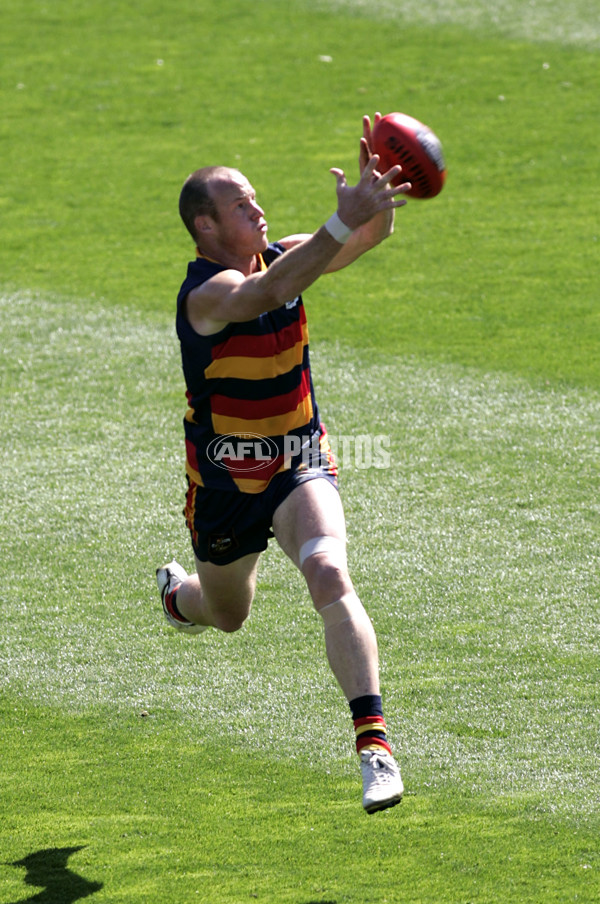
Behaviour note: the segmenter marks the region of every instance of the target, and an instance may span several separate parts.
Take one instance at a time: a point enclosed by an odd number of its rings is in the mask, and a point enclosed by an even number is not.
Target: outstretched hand
[[[359,181],[355,186],[349,186],[344,171],[338,168],[333,168],[329,171],[336,177],[336,184],[339,217],[347,227],[353,230],[366,223],[380,212],[397,208],[406,205],[406,199],[397,197],[411,188],[410,183],[403,183],[397,187],[390,184],[401,174],[401,167],[396,165],[382,175],[378,170],[379,156],[369,152],[369,156],[362,169]],[[367,145],[367,139],[363,138],[365,145]]]

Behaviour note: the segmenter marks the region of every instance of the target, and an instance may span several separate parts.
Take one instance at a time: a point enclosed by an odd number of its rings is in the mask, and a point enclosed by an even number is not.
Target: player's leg
[[[184,632],[194,634],[211,627],[228,632],[239,630],[249,614],[255,590],[259,555],[267,546],[270,533],[270,519],[261,511],[260,502],[252,495],[210,490],[198,487],[190,481],[186,501],[185,517],[190,533],[195,556],[196,574],[188,575],[178,563],[172,562],[156,571],[165,615],[171,626]]]
[[[388,744],[379,687],[379,672],[377,642],[372,623],[355,592],[348,572],[345,547],[346,535],[343,508],[336,488],[323,477],[303,482],[291,492],[275,511],[273,529],[278,542],[304,575],[316,609],[323,618],[326,647],[329,663],[348,701],[354,719],[357,751],[360,755],[363,778],[363,805],[369,813],[399,804],[403,793],[403,786],[399,771]]]
[[[225,565],[217,565],[210,562],[201,562],[196,558],[196,574],[188,576],[177,586],[175,604],[177,611],[186,622],[203,627],[213,627],[226,632],[236,631],[241,627],[249,614],[255,590],[257,576],[259,553],[252,553]]]
[[[303,482],[293,490],[275,511],[273,525],[275,536],[281,547],[303,573],[315,607],[323,618],[327,653],[331,668],[348,700],[367,694],[379,694],[379,672],[377,643],[372,624],[355,592],[347,567],[345,548],[346,534],[344,514],[338,491],[327,479],[321,478]],[[316,538],[328,538],[312,551],[307,544]]]

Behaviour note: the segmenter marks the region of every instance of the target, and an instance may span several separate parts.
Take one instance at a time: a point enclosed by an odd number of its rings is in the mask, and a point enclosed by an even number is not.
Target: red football
[[[385,172],[398,163],[402,166],[402,172],[394,182],[395,186],[407,181],[412,182],[412,189],[407,193],[410,197],[424,199],[435,197],[441,191],[446,179],[446,168],[441,143],[435,134],[425,125],[412,117],[402,113],[390,113],[379,120],[374,126],[372,135],[374,152],[380,156],[380,171]]]

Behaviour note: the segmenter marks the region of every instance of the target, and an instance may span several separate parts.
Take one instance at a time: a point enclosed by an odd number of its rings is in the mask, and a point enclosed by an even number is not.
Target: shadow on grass
[[[20,904],[67,904],[72,904],[101,890],[104,884],[89,881],[71,871],[67,866],[67,861],[71,855],[81,850],[83,846],[73,847],[41,849],[9,865],[26,868],[24,882],[28,885],[42,887],[41,891],[20,902]]]

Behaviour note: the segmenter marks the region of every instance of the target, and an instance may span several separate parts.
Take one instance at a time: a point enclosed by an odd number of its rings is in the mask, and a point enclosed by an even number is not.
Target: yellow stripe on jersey
[[[204,482],[200,474],[197,470],[193,468],[189,461],[187,458],[185,464],[186,472],[193,482],[193,483],[201,487],[204,487]]]
[[[255,494],[263,492],[267,487],[273,475],[268,478],[245,478],[234,476],[232,473],[232,478],[236,486],[241,492],[246,493]],[[285,464],[282,464],[280,468],[274,473],[277,474],[285,470]]]
[[[204,374],[207,379],[226,378],[234,378],[252,380],[260,380],[275,377],[289,372],[296,366],[302,364],[303,358],[303,347],[307,343],[303,340],[298,342],[292,347],[269,358],[256,357],[236,356],[217,358],[205,369]]]
[[[283,436],[292,431],[306,426],[311,421],[313,414],[312,398],[309,392],[299,404],[295,410],[278,415],[257,419],[247,419],[217,414],[213,412],[212,417],[213,428],[215,433],[227,435],[232,434],[237,435],[258,434],[264,436]]]

